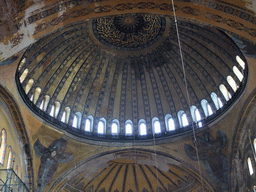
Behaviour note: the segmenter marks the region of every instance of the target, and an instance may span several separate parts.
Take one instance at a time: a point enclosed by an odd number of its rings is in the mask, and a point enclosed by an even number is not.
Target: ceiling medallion
[[[165,18],[156,15],[148,14],[123,14],[125,15],[111,16],[94,19],[92,23],[93,29],[94,34],[98,40],[102,43],[115,48],[119,49],[128,50],[132,50],[144,48],[158,40],[163,34],[166,26]]]

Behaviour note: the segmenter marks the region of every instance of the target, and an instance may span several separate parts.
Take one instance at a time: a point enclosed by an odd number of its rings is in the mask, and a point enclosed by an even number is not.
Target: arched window
[[[27,84],[25,88],[25,92],[27,95],[33,85],[34,84],[34,80],[32,79],[30,79]]]
[[[184,127],[188,126],[189,124],[186,114],[184,111],[179,111],[178,114],[179,123],[181,128]]]
[[[10,149],[8,159],[7,165],[7,169],[11,169],[12,167],[13,156],[13,152],[11,147],[9,147]]]
[[[141,119],[139,122],[139,134],[142,136],[147,135],[147,131],[146,122],[144,119]]]
[[[20,84],[21,83],[24,81],[28,74],[29,70],[27,69],[25,69],[19,79],[20,80]]]
[[[54,117],[57,117],[60,109],[60,102],[58,101],[56,101],[54,102],[55,106]]]
[[[85,131],[90,132],[92,131],[93,125],[93,116],[89,115],[89,117],[88,115],[85,121],[85,128],[84,126]]]
[[[97,130],[98,134],[104,134],[106,131],[106,122],[104,118],[101,118],[98,123],[98,127]]]
[[[41,88],[39,87],[38,86],[35,90],[33,101],[34,105],[36,103],[38,99],[40,94],[41,94]]]
[[[111,130],[112,135],[117,135],[118,134],[120,129],[119,126],[119,121],[116,119],[115,119],[112,121]]]
[[[231,96],[226,87],[224,86],[226,85],[221,84],[219,87],[219,88],[223,95],[227,102],[231,97]]]
[[[165,122],[167,129],[167,131],[173,131],[177,128],[175,128],[175,123],[171,115],[170,114],[166,114],[165,118]]]
[[[213,112],[210,105],[209,104],[207,100],[203,99],[201,102],[201,105],[203,109],[205,116],[206,117],[207,117],[213,114]]]
[[[227,81],[235,93],[235,91],[236,91],[238,87],[234,79],[232,78],[234,77],[228,76],[227,77]]]
[[[221,109],[223,106],[223,104],[220,98],[218,96],[218,103]]]
[[[54,103],[51,107],[50,114],[50,116],[54,117],[55,107]]]
[[[50,100],[50,96],[46,95],[45,96],[41,103],[40,108],[41,110],[46,111],[48,105]]]
[[[154,133],[154,134],[158,134],[161,133],[161,125],[159,119],[156,117],[155,116],[152,120],[152,125]]]
[[[198,122],[201,121],[201,116],[199,111],[197,107],[195,106],[191,106],[191,108],[190,108],[193,121],[199,124],[197,125],[200,127],[202,127],[202,122]]]
[[[18,71],[19,70],[20,70],[25,63],[26,62],[26,58],[23,58],[20,63]]]
[[[127,120],[125,124],[125,135],[132,135],[133,133],[133,125],[131,120]]]
[[[240,58],[241,57],[237,55],[236,58],[236,60],[243,69],[245,69],[245,62]]]
[[[233,66],[233,71],[239,80],[242,81],[243,79],[243,75],[240,71],[236,66]]]
[[[4,165],[2,164],[4,164],[6,149],[7,145],[7,137],[6,130],[3,128],[1,132],[1,139],[0,154],[0,164]]]
[[[251,159],[249,156],[247,160],[248,166],[248,167],[250,175],[253,175],[254,171],[252,164]]]
[[[74,114],[72,125],[72,127],[77,128],[79,127],[77,126],[78,124],[78,117],[75,115]]]
[[[62,113],[61,122],[66,123],[66,111],[65,111]]]
[[[62,122],[67,123],[68,123],[70,114],[70,108],[68,107],[66,107],[65,110],[62,115],[61,120]]]
[[[212,100],[217,110],[220,108],[219,102],[218,101],[218,97],[216,93],[212,92],[211,95]]]

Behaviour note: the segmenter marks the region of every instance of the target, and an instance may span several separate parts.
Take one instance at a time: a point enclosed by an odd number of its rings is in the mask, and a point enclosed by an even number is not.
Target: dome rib
[[[180,34],[186,74],[186,86],[184,82],[184,77],[173,20],[168,17],[130,14],[123,16],[109,16],[104,19],[112,22],[126,19],[122,26],[118,23],[111,24],[111,28],[127,37],[132,34],[139,32],[136,37],[153,38],[149,31],[144,31],[148,26],[143,24],[147,19],[160,18],[162,25],[154,39],[149,39],[141,44],[141,40],[134,44],[128,49],[129,45],[123,47],[113,39],[107,42],[99,37],[94,19],[89,20],[63,28],[41,39],[27,49],[21,59],[21,63],[17,70],[17,84],[22,97],[35,113],[59,128],[88,140],[134,142],[134,138],[139,143],[144,141],[151,142],[154,134],[159,142],[164,142],[162,138],[172,138],[192,132],[192,123],[199,130],[198,123],[191,111],[199,111],[200,117],[200,127],[205,127],[226,111],[239,96],[242,92],[247,78],[247,64],[244,70],[236,60],[237,55],[246,62],[239,49],[226,34],[215,29],[196,24],[183,21],[179,22]],[[168,118],[174,122],[175,130],[169,130]],[[154,133],[155,128],[154,119],[159,121],[158,133]],[[146,132],[141,133],[141,121],[145,122]],[[235,73],[234,66],[243,74],[242,78]],[[127,133],[126,126],[132,126],[132,134]],[[117,130],[113,134],[112,125],[116,121]],[[186,90],[188,90],[190,102],[188,102]],[[90,127],[85,130],[89,119]],[[225,105],[220,108],[218,102]],[[128,39],[122,39],[126,44]],[[22,81],[18,82],[21,76]],[[136,19],[140,20],[140,25]],[[50,99],[46,101],[46,96]]]

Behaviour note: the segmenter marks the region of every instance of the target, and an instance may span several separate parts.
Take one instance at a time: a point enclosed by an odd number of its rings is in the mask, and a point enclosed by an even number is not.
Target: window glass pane
[[[221,109],[223,106],[223,104],[220,98],[218,98],[218,102]]]
[[[208,114],[210,115],[214,114],[213,113],[211,106],[208,104],[207,103]]]
[[[243,75],[240,71],[235,65],[233,68],[233,71],[239,80],[242,81],[243,79]]]
[[[22,83],[25,79],[28,73],[28,69],[25,69],[21,76],[20,77],[20,83]]]
[[[237,54],[236,59],[240,66],[244,69],[245,68],[245,64],[243,60],[242,60]]]
[[[226,87],[224,86],[226,85],[221,84],[219,87],[221,92],[222,92],[223,95],[227,102],[231,97],[229,96],[231,96]]]
[[[249,172],[251,176],[254,172],[252,164],[250,157],[247,159],[249,171]]]
[[[113,122],[111,128],[112,134],[118,134],[118,127],[117,123],[114,122],[114,124]]]
[[[75,115],[73,119],[72,127],[73,126],[75,128],[77,128],[78,122],[78,117]]]
[[[160,122],[158,121],[154,121],[154,131],[156,134],[161,133],[161,129]]]
[[[171,118],[169,118],[168,121],[168,130],[171,131],[175,130],[175,124],[173,119]]]
[[[65,123],[66,123],[66,112],[64,111],[62,115],[61,121]]]
[[[1,134],[1,139],[0,154],[0,164],[4,165],[2,164],[4,164],[5,156],[6,149],[7,145],[6,143],[7,137],[6,130],[4,129],[2,129]]]
[[[234,79],[230,76],[229,77],[228,75],[227,80],[229,84],[235,93],[235,91],[236,91],[238,87]]]
[[[104,134],[104,123],[101,121],[99,121],[98,126],[98,133],[100,134]]]
[[[43,110],[44,102],[44,101],[43,99],[40,105],[40,109]]]
[[[127,135],[131,135],[132,133],[132,124],[131,123],[127,123],[125,129],[125,131]]]
[[[147,134],[147,130],[146,125],[145,123],[140,123],[140,135],[146,135]]]
[[[51,116],[54,117],[54,113],[55,109],[54,105],[52,105],[50,113]]]
[[[86,119],[85,124],[85,131],[89,131],[87,132],[91,131],[91,121],[88,119]]]
[[[195,110],[195,114],[196,120],[197,122],[201,120],[201,116],[199,110],[197,109]]]
[[[184,127],[189,125],[186,114],[183,114],[182,117],[182,126]]]

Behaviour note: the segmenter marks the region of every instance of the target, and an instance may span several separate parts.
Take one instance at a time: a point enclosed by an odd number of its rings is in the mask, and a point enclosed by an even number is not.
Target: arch
[[[249,156],[247,159],[248,168],[250,176],[251,175],[253,175],[254,171],[251,159]]]
[[[139,134],[140,136],[144,136],[147,135],[147,130],[146,121],[144,119],[140,119],[138,124],[139,126],[138,125],[139,129]]]
[[[237,55],[236,58],[236,60],[240,66],[244,69],[245,69],[245,62],[240,58],[241,57]]]
[[[232,78],[234,77],[228,76],[227,77],[227,81],[235,93],[238,87],[234,79]]]
[[[153,133],[156,134],[160,134],[161,132],[161,125],[159,119],[156,117],[155,116],[152,120]]]
[[[104,118],[100,118],[99,123],[98,121],[97,133],[100,134],[105,134],[106,132],[106,120]]]
[[[214,92],[211,93],[211,98],[215,106],[215,107],[217,110],[221,108],[220,107],[218,100],[218,97],[216,93]]]
[[[112,135],[116,135],[120,133],[120,128],[119,121],[116,119],[115,118],[112,122],[111,127],[111,133]]]
[[[231,95],[228,91],[225,85],[223,84],[222,83],[219,87],[219,88],[223,95],[227,102],[231,97]]]
[[[7,134],[5,129],[3,128],[1,132],[1,139],[0,154],[0,164],[4,165],[2,164],[4,164],[5,156],[7,145]]]
[[[93,117],[94,116],[91,115],[87,116],[87,117],[85,121],[85,123],[84,130],[88,132],[92,132],[93,126]]]
[[[7,167],[5,168],[10,169],[12,168],[13,158],[13,153],[11,145],[9,148],[10,149],[7,163]]]
[[[132,135],[133,133],[133,124],[131,120],[127,120],[125,123],[125,135]]]
[[[28,94],[28,93],[32,87],[34,83],[34,80],[32,79],[30,79],[25,87],[25,93]]]
[[[177,115],[179,120],[179,123],[181,128],[184,127],[188,126],[189,124],[186,114],[182,109],[181,111],[179,111]]]
[[[29,70],[27,69],[25,69],[19,79],[20,83],[23,83],[29,72]]]
[[[244,76],[243,75],[237,67],[238,66],[233,66],[233,71],[239,80],[242,81]]]
[[[18,106],[13,98],[9,92],[1,85],[0,86],[0,97],[2,98],[3,102],[7,105],[11,115],[12,119],[16,119],[13,122],[15,126],[20,139],[20,142],[21,146],[26,148],[26,150],[24,150],[24,153],[27,163],[28,166],[25,165],[25,167],[27,174],[28,186],[30,190],[31,191],[35,191],[35,188],[34,183],[35,185],[34,178],[33,163],[33,159],[31,151],[30,142],[27,132],[21,113]]]
[[[167,129],[167,131],[174,131],[176,129],[174,120],[170,114],[166,114],[165,117],[165,122]]]

